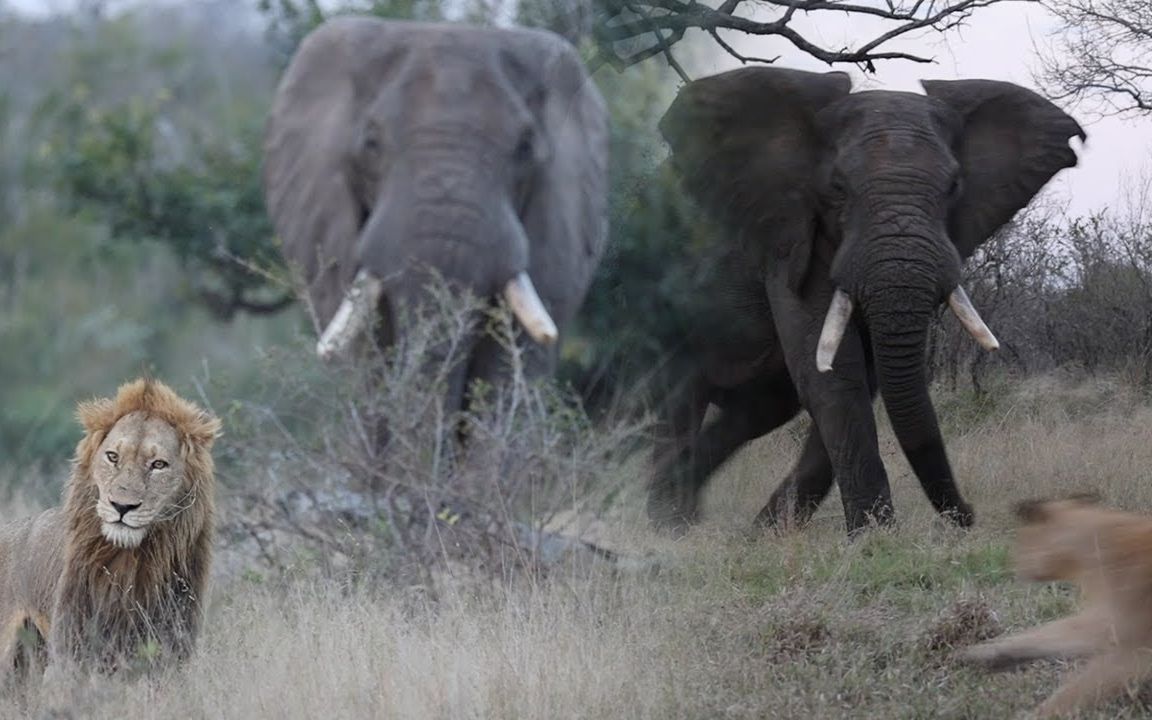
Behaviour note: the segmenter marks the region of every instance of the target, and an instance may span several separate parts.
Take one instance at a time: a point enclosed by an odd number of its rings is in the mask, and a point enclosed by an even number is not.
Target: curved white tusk
[[[853,310],[853,303],[847,294],[840,289],[836,289],[829,307],[818,343],[816,358],[816,364],[819,372],[826,372],[832,370],[832,363],[845,332]]]
[[[949,305],[963,326],[982,347],[990,351],[998,349],[999,345],[998,341],[986,325],[977,311],[972,304],[967,294],[959,284],[949,296]]]
[[[325,360],[344,352],[358,336],[367,329],[374,314],[383,288],[382,282],[366,270],[362,268],[354,279],[337,311],[321,335],[316,347],[318,355]]]
[[[535,342],[546,346],[552,344],[558,339],[558,330],[539,297],[528,274],[522,271],[508,282],[503,291],[503,295],[515,316]]]

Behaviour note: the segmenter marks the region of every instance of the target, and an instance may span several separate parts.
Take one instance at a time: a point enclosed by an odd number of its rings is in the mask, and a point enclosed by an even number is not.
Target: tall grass
[[[830,497],[810,529],[781,537],[749,534],[750,521],[798,452],[798,426],[760,440],[731,461],[708,490],[705,524],[678,542],[649,533],[641,512],[642,464],[602,523],[603,542],[653,559],[630,570],[599,564],[574,564],[530,582],[448,589],[434,597],[385,584],[368,590],[301,579],[274,583],[250,576],[222,580],[215,586],[200,649],[188,666],[149,679],[97,678],[78,688],[76,717],[221,718],[792,718],[809,717],[986,718],[1018,715],[1052,690],[1066,665],[1048,663],[1010,674],[988,675],[951,663],[953,648],[1058,615],[1073,602],[1066,588],[1023,585],[1012,579],[1006,548],[1011,522],[1007,509],[1014,500],[1094,486],[1117,505],[1137,509],[1152,506],[1152,403],[1120,381],[1048,377],[1024,381],[992,399],[937,395],[959,481],[979,512],[977,529],[966,533],[937,522],[883,421],[881,440],[896,496],[900,525],[851,543],[844,539],[838,498]],[[1111,704],[1090,717],[1141,717],[1148,709],[1136,699]],[[0,704],[3,717],[35,714],[41,699],[34,690],[27,708]]]

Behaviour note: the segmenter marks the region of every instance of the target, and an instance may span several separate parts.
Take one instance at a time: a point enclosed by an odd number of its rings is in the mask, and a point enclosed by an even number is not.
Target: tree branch
[[[231,320],[240,310],[256,315],[272,315],[280,312],[296,301],[295,293],[288,293],[269,301],[246,299],[241,292],[234,288],[229,293],[223,293],[206,288],[199,288],[196,295],[214,317],[221,320]]]
[[[761,0],[761,6],[777,7],[781,13],[772,20],[755,20],[747,13],[741,14],[742,0],[725,0],[716,8],[697,0],[596,0],[596,20],[593,34],[598,46],[596,65],[610,64],[618,71],[662,53],[671,60],[670,49],[691,29],[704,30],[727,53],[741,62],[773,63],[776,59],[744,56],[720,36],[721,31],[733,31],[752,36],[776,36],[786,40],[802,52],[829,64],[854,63],[874,72],[873,61],[898,59],[922,63],[933,62],[933,58],[903,51],[883,49],[895,40],[914,32],[927,29],[942,32],[958,27],[968,20],[976,9],[1010,0],[887,0],[883,3],[867,4],[837,0]],[[790,25],[797,11],[807,14],[827,12],[889,20],[894,26],[854,48],[828,48],[805,36]],[[643,39],[654,38],[653,44],[645,44]],[[1039,0],[1015,0],[1034,3]]]
[[[1076,102],[1089,101],[1088,111],[1101,115],[1152,113],[1152,6],[1145,0],[1044,0],[1048,9],[1061,20],[1061,28],[1055,33],[1056,41],[1048,49],[1037,49],[1042,65],[1035,79],[1051,98]]]

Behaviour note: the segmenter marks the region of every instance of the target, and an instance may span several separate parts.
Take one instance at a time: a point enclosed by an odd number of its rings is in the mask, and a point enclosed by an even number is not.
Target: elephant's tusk
[[[996,350],[999,346],[997,339],[986,325],[977,311],[972,304],[967,294],[959,284],[949,296],[949,305],[969,334],[984,348],[988,350]]]
[[[327,360],[335,355],[343,353],[352,342],[367,328],[374,313],[383,289],[382,282],[362,268],[354,279],[346,294],[344,299],[318,341],[316,351],[322,359]]]
[[[529,275],[525,272],[521,272],[508,282],[503,291],[503,295],[516,318],[524,327],[533,340],[542,345],[550,345],[558,339],[558,329],[546,310],[534,287]]]
[[[844,334],[853,311],[853,302],[843,290],[836,289],[829,307],[818,343],[816,358],[816,364],[819,372],[826,372],[832,370],[832,363]]]

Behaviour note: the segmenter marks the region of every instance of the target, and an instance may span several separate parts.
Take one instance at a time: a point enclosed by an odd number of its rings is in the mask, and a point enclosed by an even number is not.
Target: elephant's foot
[[[779,532],[787,532],[802,529],[807,526],[819,503],[819,499],[814,502],[809,498],[801,501],[794,490],[785,483],[773,493],[767,504],[763,507],[754,520],[754,526],[758,529]]]
[[[674,514],[656,518],[651,516],[650,520],[652,527],[659,533],[667,536],[673,539],[678,539],[684,537],[698,521],[697,517],[693,515],[681,514]]]
[[[895,526],[895,512],[890,497],[885,496],[869,503],[851,502],[846,500],[844,504],[847,534],[851,538],[855,538],[872,529],[879,528],[889,528]]]
[[[658,531],[678,538],[687,533],[689,529],[699,521],[698,507],[695,498],[674,497],[679,493],[660,492],[654,489],[648,496],[647,512],[650,523]]]
[[[975,516],[973,507],[967,503],[962,501],[955,506],[943,510],[939,513],[945,520],[959,528],[968,528],[973,526],[975,521]]]
[[[653,511],[650,506],[648,516],[652,527],[659,532],[675,538],[683,537],[699,520],[699,516],[695,508],[683,510],[679,510],[675,508],[666,508],[659,511]]]

